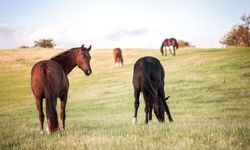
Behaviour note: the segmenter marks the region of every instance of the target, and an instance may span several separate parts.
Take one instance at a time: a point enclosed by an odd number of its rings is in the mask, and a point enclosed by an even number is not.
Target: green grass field
[[[228,49],[182,49],[177,51],[177,56],[161,57],[159,50],[129,49],[123,51],[125,66],[119,69],[114,68],[112,50],[91,50],[92,59],[91,64],[93,72],[88,78],[80,69],[76,68],[69,75],[70,88],[67,106],[66,130],[51,135],[39,133],[38,115],[30,86],[30,71],[33,64],[40,60],[47,59],[63,51],[50,49],[0,50],[0,149],[106,149],[123,150],[136,149],[165,149],[227,149],[250,149],[250,48]],[[132,80],[133,66],[136,60],[143,56],[153,56],[158,58],[164,66],[166,72],[165,83],[165,94],[171,96],[168,102],[174,121],[171,125],[168,121],[163,124],[158,123],[154,115],[152,125],[145,125],[144,102],[141,95],[137,126],[132,125],[134,99],[133,95]],[[58,103],[58,111],[60,114],[59,103]]]

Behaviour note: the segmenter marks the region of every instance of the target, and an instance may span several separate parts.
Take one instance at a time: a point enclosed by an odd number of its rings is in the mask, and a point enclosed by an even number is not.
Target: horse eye
[[[86,56],[84,55],[82,55],[82,58],[86,58]]]

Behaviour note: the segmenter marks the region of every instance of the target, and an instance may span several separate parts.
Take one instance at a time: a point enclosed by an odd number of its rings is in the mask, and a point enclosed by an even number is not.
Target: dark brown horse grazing
[[[172,52],[170,48],[171,45],[173,48],[173,55],[174,57],[176,53],[175,50],[178,49],[178,43],[176,39],[174,38],[170,38],[172,39],[165,39],[162,43],[160,51],[161,51],[162,56],[167,55],[167,51],[166,47],[168,47],[170,52],[171,55],[172,53]],[[164,53],[165,50],[165,55]]]
[[[86,76],[91,75],[92,71],[90,65],[90,61],[91,57],[89,53],[91,49],[91,44],[89,48],[85,48],[83,44],[82,46],[77,48],[73,48],[62,53],[54,57],[49,60],[44,60],[37,63],[33,66],[31,73],[31,85],[34,96],[36,100],[36,105],[39,113],[40,127],[41,132],[43,132],[44,113],[43,112],[43,98],[47,99],[46,100],[46,113],[48,128],[48,133],[53,133],[59,129],[57,113],[56,111],[57,97],[59,97],[61,101],[61,112],[62,128],[65,129],[65,119],[66,117],[65,110],[67,99],[69,84],[67,76],[72,70],[76,65],[81,69],[82,69]]]
[[[122,52],[120,48],[115,48],[113,51],[114,59],[115,67],[122,67],[123,65],[123,61]]]
[[[166,100],[170,97],[165,98],[164,85],[164,78],[165,74],[164,69],[159,60],[153,57],[142,57],[135,63],[134,68],[133,78],[134,94],[135,101],[134,102],[134,107],[135,109],[133,123],[134,125],[137,121],[137,113],[139,105],[139,102],[140,92],[142,92],[144,98],[145,106],[146,119],[145,122],[146,124],[151,123],[152,117],[152,108],[159,122],[164,122],[165,120],[164,112],[166,111],[169,121],[172,122],[173,120],[170,113],[169,108],[166,102]]]

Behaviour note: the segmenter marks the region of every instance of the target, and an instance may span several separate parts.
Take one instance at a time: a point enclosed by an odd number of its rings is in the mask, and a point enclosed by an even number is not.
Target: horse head
[[[161,103],[163,102],[164,103],[168,100],[170,96],[167,97],[162,101],[157,102],[159,103],[153,104],[153,107],[155,115],[157,118],[159,122],[164,122],[165,120],[165,111],[164,104]]]
[[[90,57],[89,51],[91,50],[91,46],[90,44],[89,48],[84,47],[84,44],[83,44],[80,49],[77,55],[77,63],[78,67],[84,71],[85,75],[87,75],[87,76],[91,74],[92,72],[90,65],[91,55]]]
[[[154,113],[159,122],[164,122],[165,120],[165,111],[163,106],[160,102],[157,104],[153,104],[153,107]]]

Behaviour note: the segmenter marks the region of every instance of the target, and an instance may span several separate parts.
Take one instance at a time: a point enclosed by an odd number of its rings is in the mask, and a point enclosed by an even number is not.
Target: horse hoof
[[[119,63],[119,68],[123,67],[121,63]]]
[[[134,126],[137,122],[137,118],[133,118],[133,124]]]
[[[152,125],[152,121],[151,119],[148,123],[148,125]]]
[[[119,65],[116,61],[115,66],[117,69],[119,66]]]
[[[48,125],[46,129],[47,134],[51,134],[51,131],[49,130]]]
[[[40,130],[40,134],[43,135],[44,133],[44,131],[42,130]]]

